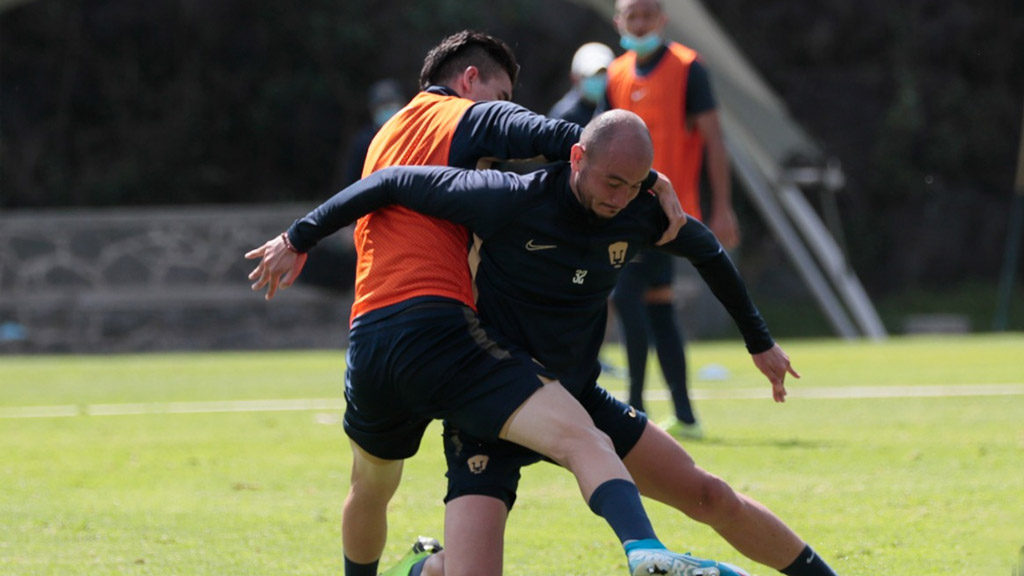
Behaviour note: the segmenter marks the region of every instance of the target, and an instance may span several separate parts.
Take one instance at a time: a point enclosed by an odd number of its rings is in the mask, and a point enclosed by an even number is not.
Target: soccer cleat
[[[750,576],[746,571],[730,564],[697,558],[688,554],[677,554],[664,549],[641,549],[632,551],[627,555],[631,576],[652,576],[656,575],[671,576]]]
[[[685,423],[674,417],[660,425],[664,430],[677,439],[701,440],[704,436],[703,431],[698,421],[691,424]]]
[[[410,551],[400,560],[398,564],[381,574],[380,576],[408,576],[413,566],[423,559],[428,557],[433,554],[440,552],[443,548],[437,540],[429,537],[419,536]]]

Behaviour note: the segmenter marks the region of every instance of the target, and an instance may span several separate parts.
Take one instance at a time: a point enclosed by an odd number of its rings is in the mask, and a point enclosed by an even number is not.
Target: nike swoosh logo
[[[532,238],[525,244],[525,248],[529,251],[536,251],[553,249],[557,247],[557,245],[551,244],[536,244]]]

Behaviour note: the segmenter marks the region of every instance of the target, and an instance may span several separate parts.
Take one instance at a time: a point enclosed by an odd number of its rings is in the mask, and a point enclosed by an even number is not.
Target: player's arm
[[[578,142],[582,128],[576,124],[539,115],[517,104],[505,101],[488,101],[477,103],[469,107],[454,131],[448,165],[468,168],[475,167],[480,159],[518,160],[534,158],[540,156],[549,161],[568,160],[572,145]]]
[[[271,299],[279,288],[285,288],[294,283],[303,268],[307,252],[321,240],[363,216],[379,208],[401,201],[403,191],[429,189],[440,186],[460,170],[442,167],[397,167],[384,169],[356,182],[342,190],[302,218],[294,222],[286,232],[269,240],[259,247],[246,253],[244,258],[260,260],[249,276],[254,291],[267,287],[266,299]]]
[[[737,219],[733,210],[729,161],[709,73],[699,58],[690,66],[686,88],[685,112],[690,129],[699,131],[704,136],[705,146],[706,169],[711,191],[711,201],[710,212],[705,219],[708,226],[728,251],[739,245],[741,237]]]
[[[663,247],[667,251],[690,260],[712,292],[727,310],[742,334],[746,347],[758,369],[769,379],[773,388],[773,397],[778,403],[786,400],[785,377],[789,373],[798,379],[799,375],[792,367],[788,357],[771,337],[767,324],[750,297],[745,284],[737,269],[717,239],[704,224],[692,218],[680,231],[676,239]]]
[[[516,193],[524,190],[523,181],[518,175],[491,170],[466,170],[448,167],[422,166],[396,166],[383,169],[340,192],[306,216],[296,221],[288,230],[288,237],[299,251],[309,251],[319,240],[371,212],[389,205],[399,205],[429,216],[451,221],[486,233],[491,219],[504,220],[505,207],[518,198]]]
[[[687,216],[669,179],[664,175],[652,170],[651,174],[656,175],[657,179],[651,187],[668,221],[668,225],[662,235],[657,241],[656,245],[663,245],[675,239],[679,231],[688,220]]]
[[[739,245],[741,237],[737,219],[732,204],[729,162],[717,111],[711,110],[694,117],[695,126],[704,136],[708,178],[711,190],[711,209],[707,218],[708,224],[728,250]]]
[[[542,156],[549,160],[568,160],[571,147],[578,142],[583,129],[577,124],[542,116],[514,103],[503,101],[488,101],[475,104],[469,108],[460,120],[454,134],[449,157],[449,165],[470,168],[475,167],[481,158],[505,160],[531,158]],[[658,175],[652,169],[652,177],[657,176],[658,180],[652,189],[659,200],[663,211],[670,222],[658,244],[670,241],[687,219],[670,181],[663,175]]]
[[[305,260],[305,254],[321,240],[370,212],[389,205],[398,204],[420,212],[469,226],[484,233],[504,220],[511,212],[503,208],[501,200],[513,200],[515,191],[523,189],[522,183],[515,175],[492,171],[473,171],[444,167],[403,166],[385,168],[345,188],[302,218],[295,221],[287,231],[246,254],[246,259],[260,259],[258,265],[249,275],[253,291],[267,287],[266,299],[272,298],[278,289],[290,286],[300,273]]]
[[[697,269],[705,282],[730,313],[742,334],[748,349],[752,354],[762,352],[770,348],[774,343],[763,318],[748,294],[745,284],[735,266],[717,239],[703,223],[695,219],[690,219],[680,231],[675,240],[663,246],[663,249],[677,256],[687,258]]]

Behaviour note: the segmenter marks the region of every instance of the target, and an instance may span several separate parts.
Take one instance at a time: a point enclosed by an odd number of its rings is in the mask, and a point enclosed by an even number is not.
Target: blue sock
[[[429,557],[421,560],[412,566],[409,573],[409,576],[421,576],[422,571],[424,567],[425,563]]]
[[[656,539],[652,525],[642,505],[638,488],[634,483],[624,479],[612,479],[603,483],[596,488],[590,498],[588,504],[594,513],[604,518],[612,528],[619,540],[623,543],[634,540],[643,540]]]
[[[346,556],[344,559],[344,576],[377,576],[377,572],[379,561],[375,561],[368,564],[358,564],[352,561]]]

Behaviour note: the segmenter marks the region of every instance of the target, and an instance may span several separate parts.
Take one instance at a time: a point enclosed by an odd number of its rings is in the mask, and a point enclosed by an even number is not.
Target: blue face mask
[[[376,127],[380,127],[403,107],[401,105],[393,104],[376,107],[373,112],[373,121]]]
[[[604,73],[599,73],[592,76],[584,78],[580,81],[580,91],[585,100],[595,103],[600,102],[604,98],[607,85],[607,75]]]
[[[620,39],[620,45],[623,49],[634,51],[640,59],[653,53],[662,44],[662,40],[659,34],[655,32],[651,32],[641,37],[634,36],[629,34],[623,34]]]

